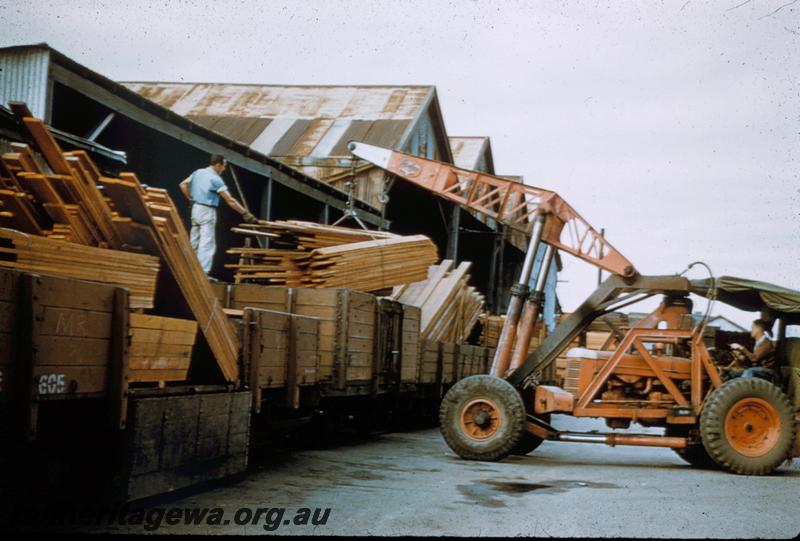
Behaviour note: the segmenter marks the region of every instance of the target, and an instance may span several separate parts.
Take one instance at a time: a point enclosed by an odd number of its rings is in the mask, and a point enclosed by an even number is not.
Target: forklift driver
[[[769,380],[773,378],[772,366],[774,361],[775,346],[769,336],[771,324],[762,319],[753,320],[750,334],[756,342],[752,352],[740,344],[735,343],[730,345],[735,357],[734,361],[727,367],[730,371],[723,379],[728,380],[739,377],[758,377]],[[744,369],[733,369],[735,364]]]

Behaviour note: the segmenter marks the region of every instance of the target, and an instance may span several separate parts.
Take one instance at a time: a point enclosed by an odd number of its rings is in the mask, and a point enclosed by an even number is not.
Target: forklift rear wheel
[[[448,391],[443,400],[439,411],[440,430],[448,446],[462,458],[472,460],[496,461],[507,457],[519,442],[525,430],[526,412],[523,401],[518,391],[508,382],[498,377],[486,375],[475,375],[460,380]]]
[[[673,450],[679,457],[692,466],[703,469],[720,469],[719,465],[708,453],[702,443],[695,443],[683,448],[674,448]],[[691,427],[670,425],[666,430],[665,436],[670,437],[687,437]]]
[[[750,475],[763,475],[772,472],[788,458],[794,441],[795,429],[792,407],[787,397],[779,388],[768,381],[758,378],[738,378],[725,383],[710,395],[701,414],[700,429],[703,445],[710,456],[724,468],[736,473]]]
[[[541,445],[544,440],[540,437],[537,436],[526,430],[525,429],[518,444],[512,450],[510,454],[522,456],[529,454]],[[535,416],[550,425],[550,413],[545,414],[539,414]]]

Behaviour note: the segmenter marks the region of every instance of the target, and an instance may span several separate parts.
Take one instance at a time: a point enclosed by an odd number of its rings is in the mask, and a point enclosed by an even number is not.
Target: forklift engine
[[[675,405],[674,399],[639,353],[627,352],[623,357],[599,393],[597,402],[617,406],[623,406],[632,402],[646,401],[656,407],[671,407]],[[596,350],[579,347],[568,350],[563,389],[577,398],[585,391],[612,355],[613,351]],[[636,328],[681,329],[691,329],[694,324],[692,317],[692,301],[686,296],[665,296],[659,308],[637,324]],[[653,343],[648,349],[663,371],[684,391],[689,388],[691,374],[690,349],[679,343]],[[631,418],[606,418],[606,424],[612,428],[628,428],[631,422]]]

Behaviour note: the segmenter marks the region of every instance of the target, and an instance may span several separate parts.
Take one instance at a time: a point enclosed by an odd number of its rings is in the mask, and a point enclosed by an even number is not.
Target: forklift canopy
[[[773,314],[775,318],[780,318],[789,323],[796,324],[800,323],[800,292],[764,282],[728,276],[715,277],[717,292],[717,300],[746,311],[762,311]],[[692,293],[709,298],[710,278],[689,281]]]

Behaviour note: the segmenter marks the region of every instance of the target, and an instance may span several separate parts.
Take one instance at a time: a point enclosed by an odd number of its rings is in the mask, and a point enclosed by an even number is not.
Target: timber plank
[[[0,216],[2,216],[0,223],[4,227],[8,226],[26,233],[41,236],[45,234],[40,225],[43,221],[36,210],[28,199],[27,193],[3,189],[0,189]],[[10,212],[10,216],[6,215]]]
[[[62,151],[50,132],[42,121],[36,118],[30,117],[23,117],[22,120],[24,124],[33,138],[48,164],[54,173],[62,175],[70,175],[71,171]]]
[[[164,355],[158,356],[141,356],[131,355],[129,358],[129,370],[167,370],[174,371],[183,370],[184,372],[181,379],[185,379],[186,374],[185,371],[189,369],[190,358],[183,356],[168,356]]]
[[[134,383],[170,381],[184,381],[186,378],[187,370],[181,369],[129,369],[129,382]]]
[[[193,348],[193,344],[178,344],[155,342],[133,342],[128,349],[131,356],[149,356],[164,355],[171,356],[175,355],[180,356],[191,357]]]
[[[194,345],[196,333],[192,332],[187,332],[152,329],[142,329],[133,327],[131,330],[132,343],[150,343],[188,345]]]
[[[133,313],[130,317],[130,323],[131,327],[143,329],[170,330],[175,331],[186,332],[194,334],[197,330],[197,325],[196,321],[160,316],[140,314]]]

